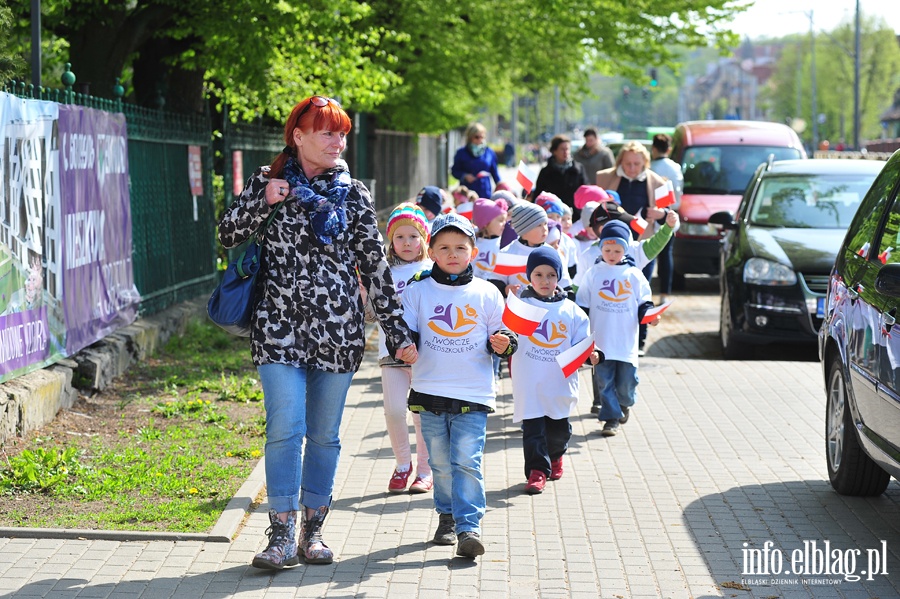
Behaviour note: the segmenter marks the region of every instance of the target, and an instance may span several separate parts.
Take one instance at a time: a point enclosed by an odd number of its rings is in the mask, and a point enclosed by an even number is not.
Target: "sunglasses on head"
[[[341,108],[340,102],[332,98],[323,96],[312,96],[306,106],[301,111],[297,118],[298,121],[310,108],[310,107],[314,105],[320,108],[324,108],[330,102],[339,108]]]

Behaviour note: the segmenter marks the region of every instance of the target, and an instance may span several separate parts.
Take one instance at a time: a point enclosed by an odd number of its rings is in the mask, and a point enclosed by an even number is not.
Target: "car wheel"
[[[733,360],[746,359],[749,355],[749,347],[745,344],[735,340],[732,317],[730,311],[730,302],[723,292],[721,303],[720,314],[720,331],[719,329],[723,357],[728,360]]]
[[[847,399],[848,397],[844,372],[839,358],[834,358],[830,365],[827,382],[826,423],[825,437],[828,472],[832,487],[841,495],[860,496],[876,496],[883,493],[890,481],[890,474],[886,472],[865,453],[860,445]]]

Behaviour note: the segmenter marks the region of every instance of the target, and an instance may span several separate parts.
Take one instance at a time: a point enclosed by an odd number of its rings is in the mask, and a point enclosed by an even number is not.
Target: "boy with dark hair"
[[[500,291],[487,281],[474,277],[471,263],[477,255],[474,226],[456,213],[439,215],[432,224],[428,253],[434,264],[431,270],[418,273],[402,295],[404,319],[417,338],[419,357],[412,370],[409,410],[420,414],[422,435],[428,448],[434,483],[434,506],[440,517],[433,541],[441,545],[458,544],[456,555],[471,558],[484,554],[484,546],[480,538],[480,522],[485,512],[486,498],[482,470],[482,460],[486,434],[487,415],[495,409],[494,375],[491,355],[511,356],[517,347],[516,336],[502,327],[504,304]]]

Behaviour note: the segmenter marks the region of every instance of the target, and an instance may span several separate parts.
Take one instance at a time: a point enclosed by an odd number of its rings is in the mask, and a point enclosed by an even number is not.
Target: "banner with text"
[[[128,175],[126,122],[124,115],[75,106],[64,105],[59,108],[60,168],[60,187],[62,198],[62,240],[64,301],[66,332],[66,353],[71,355],[117,329],[134,321],[140,299],[134,284],[132,258],[132,235]]]
[[[77,352],[121,326],[133,323],[140,298],[133,283],[130,203],[127,166],[127,141],[124,117],[91,109],[33,100],[25,100],[0,92],[0,285],[0,383]]]

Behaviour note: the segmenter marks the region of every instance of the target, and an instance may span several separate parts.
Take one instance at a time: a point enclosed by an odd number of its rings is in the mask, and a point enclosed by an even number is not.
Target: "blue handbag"
[[[252,235],[246,248],[227,268],[221,281],[210,297],[207,307],[209,318],[216,324],[232,335],[250,337],[250,322],[256,305],[255,296],[256,280],[260,267],[262,250],[259,240],[260,235],[269,225],[283,202],[279,202],[275,210],[261,227]]]

